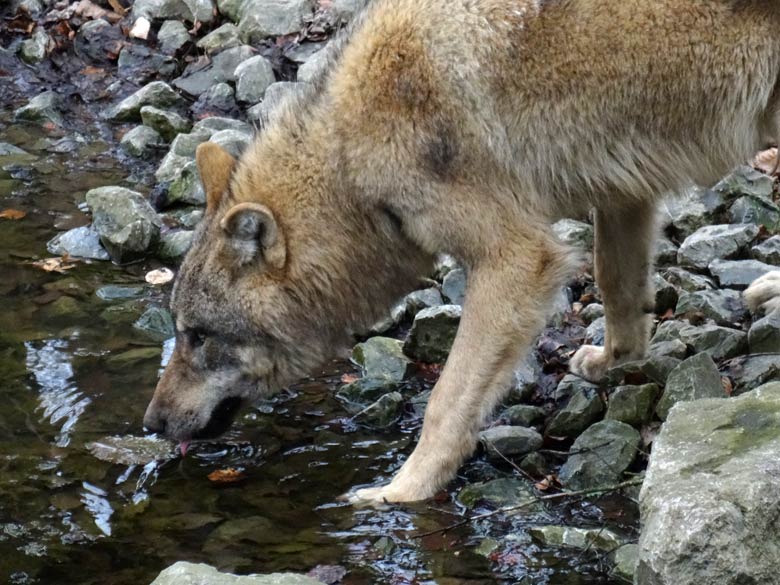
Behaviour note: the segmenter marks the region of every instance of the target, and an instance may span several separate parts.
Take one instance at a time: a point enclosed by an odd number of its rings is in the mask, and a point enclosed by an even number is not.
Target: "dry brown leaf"
[[[753,161],[753,166],[757,169],[765,173],[774,175],[778,175],[778,163],[780,162],[778,158],[778,148],[774,147],[760,152]]]
[[[345,384],[349,384],[354,382],[358,380],[359,376],[352,374],[348,374],[346,373],[341,376],[341,382]]]
[[[228,469],[216,470],[214,471],[207,476],[210,481],[216,484],[227,484],[234,483],[244,480],[245,476],[243,472],[234,468],[226,468]]]
[[[149,283],[155,285],[162,285],[167,283],[173,280],[174,276],[173,271],[167,268],[162,268],[160,269],[152,270],[145,275],[145,280]]]
[[[19,210],[8,208],[0,211],[0,218],[12,220],[20,220],[26,216],[26,212]]]
[[[114,11],[115,12],[120,15],[125,15],[127,11],[118,0],[108,0],[109,4]]]
[[[72,261],[69,257],[65,256],[64,257],[54,258],[47,258],[30,263],[34,266],[48,272],[53,272],[62,273],[75,267],[76,263]]]
[[[728,396],[732,396],[733,392],[733,384],[730,378],[723,376],[721,379],[721,383],[725,393]]]
[[[118,22],[122,17],[121,15],[111,11],[109,11],[88,0],[80,0],[74,7],[74,13],[85,18],[98,19],[104,19],[112,23]]]

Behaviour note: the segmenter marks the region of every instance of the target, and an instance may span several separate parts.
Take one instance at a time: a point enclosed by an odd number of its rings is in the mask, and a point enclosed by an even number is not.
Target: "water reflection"
[[[84,504],[87,510],[91,513],[94,518],[94,522],[104,535],[111,536],[112,531],[110,521],[114,511],[107,497],[108,495],[106,491],[98,487],[87,482],[82,482],[83,490],[81,500]]]
[[[26,364],[28,371],[32,373],[40,391],[39,403],[44,417],[53,425],[61,424],[60,430],[55,439],[57,447],[67,447],[70,441],[70,433],[91,400],[80,391],[73,382],[73,370],[71,362],[71,355],[66,351],[68,342],[58,339],[44,341],[42,347],[36,347],[36,343],[30,342],[25,343],[27,353]]]

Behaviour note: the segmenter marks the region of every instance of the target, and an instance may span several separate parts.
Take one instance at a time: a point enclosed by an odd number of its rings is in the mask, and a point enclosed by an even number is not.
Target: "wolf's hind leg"
[[[594,257],[596,282],[601,292],[605,310],[606,328],[604,347],[589,345],[582,346],[573,357],[570,363],[571,372],[597,382],[613,365],[643,357],[647,346],[651,321],[650,316],[654,311],[653,293],[650,281],[651,256],[655,233],[655,208],[652,203],[641,201],[615,209],[605,208],[597,210],[595,225],[595,252]]]

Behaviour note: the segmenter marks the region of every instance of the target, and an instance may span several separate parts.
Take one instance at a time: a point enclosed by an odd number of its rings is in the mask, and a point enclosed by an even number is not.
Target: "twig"
[[[440,533],[444,533],[469,523],[492,517],[499,514],[512,512],[529,507],[540,502],[547,501],[556,500],[570,497],[574,498],[613,492],[632,486],[641,485],[642,479],[634,479],[610,486],[599,488],[593,488],[575,491],[564,492],[535,497],[534,499],[515,505],[498,508],[495,510],[474,516],[469,517],[445,527],[422,533],[409,536],[416,539]]]
[[[493,450],[497,454],[507,463],[518,473],[527,479],[535,483],[536,481],[529,473],[522,469],[516,464],[496,448],[495,444],[487,439],[482,440],[487,444],[488,448]]]

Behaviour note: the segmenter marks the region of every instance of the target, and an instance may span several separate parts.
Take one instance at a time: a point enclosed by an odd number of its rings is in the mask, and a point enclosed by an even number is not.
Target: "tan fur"
[[[604,297],[607,320],[606,348],[583,347],[572,361],[572,370],[596,379],[611,365],[641,356],[646,344],[650,291],[648,283],[655,200],[692,183],[710,184],[778,134],[780,108],[780,11],[773,0],[375,0],[353,27],[348,41],[332,49],[332,65],[302,98],[289,102],[240,159],[224,196],[211,207],[180,272],[172,300],[181,337],[147,414],[147,424],[184,439],[203,428],[217,402],[228,395],[251,399],[300,377],[376,318],[426,270],[433,254],[446,251],[461,259],[469,273],[462,323],[443,373],[431,396],[419,445],[389,485],[356,492],[355,501],[408,501],[429,497],[444,485],[474,448],[476,431],[508,384],[512,370],[543,324],[550,300],[572,270],[576,257],[553,237],[549,223],[596,209],[596,273]],[[280,264],[262,244],[265,224],[245,218],[259,245],[248,247],[220,224],[224,215],[241,213],[245,204],[262,204],[284,242],[285,260]],[[210,344],[224,348],[226,365],[203,366]],[[226,179],[199,160],[204,182],[225,183]],[[196,328],[209,329],[202,348],[190,347]]]

